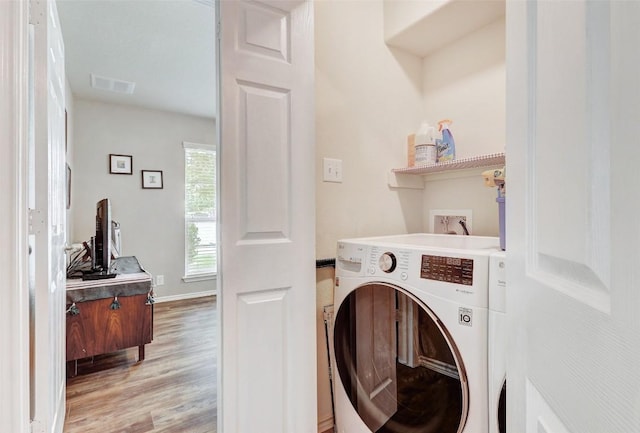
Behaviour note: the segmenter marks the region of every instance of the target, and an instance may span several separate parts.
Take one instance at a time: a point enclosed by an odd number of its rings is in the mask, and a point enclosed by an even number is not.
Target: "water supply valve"
[[[499,228],[500,246],[502,250],[506,250],[506,208],[505,204],[506,198],[506,170],[504,166],[502,169],[497,169],[484,171],[482,174],[485,186],[490,187],[497,187],[497,196],[496,201],[499,207]]]

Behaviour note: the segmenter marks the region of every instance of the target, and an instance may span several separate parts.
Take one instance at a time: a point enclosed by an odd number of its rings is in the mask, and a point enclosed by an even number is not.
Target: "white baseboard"
[[[322,433],[333,429],[334,425],[334,421],[333,416],[330,415],[329,417],[319,421],[318,426],[318,433]]]
[[[173,301],[192,299],[203,297],[212,296],[216,296],[216,290],[212,290],[210,291],[206,291],[191,293],[175,295],[156,297],[154,298],[156,303],[168,302]]]

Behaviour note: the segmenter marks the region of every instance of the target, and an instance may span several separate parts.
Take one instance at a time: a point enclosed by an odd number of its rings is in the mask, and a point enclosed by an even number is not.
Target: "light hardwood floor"
[[[133,348],[79,362],[77,376],[67,380],[67,410],[64,428],[64,433],[143,433],[147,432],[186,433],[216,433],[217,394],[216,385],[217,364],[216,359],[217,347],[216,336],[218,323],[214,296],[190,300],[159,303],[154,306],[154,338],[152,343],[146,346],[146,360],[137,363],[138,348]]]

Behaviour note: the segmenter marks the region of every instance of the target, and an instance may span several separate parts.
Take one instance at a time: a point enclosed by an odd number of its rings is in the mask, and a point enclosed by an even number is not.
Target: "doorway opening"
[[[92,230],[96,200],[108,197],[112,205],[113,217],[120,225],[122,255],[135,256],[146,271],[152,274],[155,298],[153,342],[147,346],[146,360],[138,363],[134,349],[87,359],[79,364],[79,375],[67,382],[72,393],[76,384],[101,392],[101,406],[111,397],[128,393],[126,382],[144,381],[137,389],[174,389],[163,410],[152,401],[153,409],[127,422],[161,425],[171,422],[171,413],[184,415],[193,410],[207,411],[207,415],[194,415],[204,427],[197,427],[198,431],[216,431],[217,393],[217,314],[215,265],[210,263],[211,251],[216,249],[216,237],[210,229],[217,212],[205,214],[207,232],[190,237],[186,226],[185,193],[187,181],[184,142],[217,146],[216,15],[213,1],[91,1],[59,0],[57,4],[65,46],[68,130],[67,162],[72,174],[71,205],[67,212],[67,240],[70,245],[88,239]],[[82,426],[90,416],[92,396],[85,393],[81,409],[68,391],[67,420]],[[188,366],[180,370],[167,361],[180,352],[179,348],[168,349],[171,337],[192,348],[183,360]],[[130,164],[125,173],[114,173],[109,170],[109,155],[125,155]],[[206,263],[187,259],[190,250],[204,252]],[[161,176],[161,186],[149,188],[149,173]],[[127,410],[136,408],[131,395]],[[197,363],[206,365],[196,371]],[[96,382],[97,374],[106,376]],[[115,384],[122,380],[124,389]]]

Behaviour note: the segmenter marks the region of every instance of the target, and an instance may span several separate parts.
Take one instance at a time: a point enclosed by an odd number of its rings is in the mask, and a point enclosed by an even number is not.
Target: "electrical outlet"
[[[156,286],[159,286],[164,285],[164,276],[162,275],[157,275],[156,278]]]
[[[438,234],[454,234],[461,235],[472,234],[472,214],[471,210],[447,210],[439,209],[439,210],[430,210],[430,232]],[[466,227],[467,232],[464,231]]]

